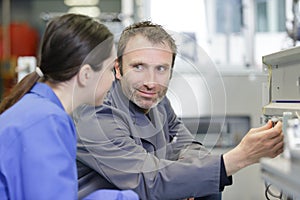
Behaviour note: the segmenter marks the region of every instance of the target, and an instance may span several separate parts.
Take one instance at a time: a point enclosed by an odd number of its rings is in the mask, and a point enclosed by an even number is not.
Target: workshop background
[[[131,23],[142,20],[151,20],[162,25],[173,33],[179,44],[179,51],[168,95],[177,113],[196,137],[215,153],[225,152],[234,147],[251,127],[257,127],[263,125],[262,108],[269,102],[268,83],[269,74],[262,62],[262,57],[269,54],[291,48],[298,45],[298,1],[292,0],[81,0],[0,0],[0,101],[9,93],[11,88],[25,75],[35,69],[41,37],[48,20],[55,16],[70,12],[86,14],[96,18],[105,23],[116,36],[116,42],[123,28]],[[233,178],[234,184],[223,191],[223,200],[254,200],[265,199],[265,187],[260,170],[260,164],[256,164],[239,171]]]

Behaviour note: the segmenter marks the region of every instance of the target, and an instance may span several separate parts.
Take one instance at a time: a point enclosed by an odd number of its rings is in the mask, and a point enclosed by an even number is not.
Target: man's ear
[[[119,60],[116,60],[114,65],[115,69],[116,77],[119,81],[120,80],[122,76],[121,73],[120,69],[120,65],[118,61]]]
[[[86,65],[83,65],[80,69],[78,73],[78,80],[80,85],[85,86],[86,86],[91,78],[92,78],[93,74],[93,70],[89,64],[84,64]]]

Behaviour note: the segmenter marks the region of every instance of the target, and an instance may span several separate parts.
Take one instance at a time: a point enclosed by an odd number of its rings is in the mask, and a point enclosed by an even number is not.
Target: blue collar
[[[40,96],[48,99],[64,110],[65,110],[61,102],[54,92],[51,87],[44,83],[37,82],[32,88],[31,87],[30,93],[34,93]]]

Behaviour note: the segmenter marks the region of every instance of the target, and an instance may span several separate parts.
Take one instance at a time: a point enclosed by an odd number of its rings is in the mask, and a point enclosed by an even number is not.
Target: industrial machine
[[[196,117],[194,118],[190,117],[181,119],[185,125],[190,131],[191,133],[195,135],[195,139],[201,143],[208,148],[231,148],[237,145],[241,140],[244,135],[250,128],[250,116],[216,116],[212,117]]]
[[[263,107],[263,114],[262,118],[264,121],[271,120],[275,123],[279,120],[283,122],[284,146],[284,152],[279,156],[273,159],[265,158],[260,161],[262,177],[266,185],[266,192],[265,192],[267,200],[271,196],[273,198],[291,200],[300,200],[300,47],[296,47],[267,55],[262,58],[265,70],[267,71],[269,76],[268,83],[268,91],[267,95],[269,99],[269,103]]]

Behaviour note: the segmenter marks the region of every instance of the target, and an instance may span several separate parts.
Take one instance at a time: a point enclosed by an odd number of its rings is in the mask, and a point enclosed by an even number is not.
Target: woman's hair
[[[68,14],[52,19],[48,24],[44,33],[41,48],[38,64],[38,66],[43,75],[42,81],[48,81],[53,83],[57,83],[67,81],[76,75],[84,64],[89,64],[94,71],[100,71],[102,68],[102,62],[110,56],[114,44],[113,35],[106,26],[87,16],[75,14]],[[0,114],[12,106],[26,94],[40,78],[41,74],[38,69],[37,72],[32,72],[25,77],[13,88],[11,92],[0,104]]]

